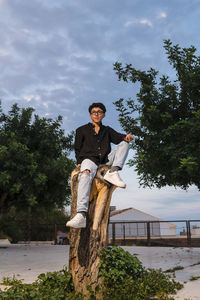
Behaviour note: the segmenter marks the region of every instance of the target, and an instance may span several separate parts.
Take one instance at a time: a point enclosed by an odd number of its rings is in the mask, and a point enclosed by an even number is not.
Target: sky
[[[107,113],[103,123],[112,127],[122,133],[113,102],[121,98],[135,98],[138,86],[118,81],[117,76],[113,70],[113,64],[117,61],[123,64],[130,63],[137,69],[146,70],[152,67],[164,74],[173,77],[174,73],[167,60],[163,46],[163,40],[168,39],[182,47],[188,47],[193,45],[199,50],[200,4],[199,0],[100,0],[0,0],[0,97],[4,111],[8,111],[15,102],[21,107],[33,107],[40,116],[55,118],[59,115],[63,116],[63,128],[66,134],[89,121],[88,106],[93,102],[103,102],[107,108]],[[196,187],[190,187],[188,191],[166,187],[159,190],[139,187],[139,182],[134,169],[125,166],[120,175],[127,184],[126,190],[116,189],[113,195],[112,204],[119,209],[132,207],[166,220],[185,219],[200,219],[200,194]],[[135,155],[131,150],[128,157]]]

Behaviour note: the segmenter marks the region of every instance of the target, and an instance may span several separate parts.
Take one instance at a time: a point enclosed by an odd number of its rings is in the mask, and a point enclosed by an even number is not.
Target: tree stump
[[[110,184],[103,179],[103,176],[110,167],[103,165],[98,168],[97,173],[92,183],[90,194],[89,205],[87,217],[87,223],[86,228],[78,229],[70,228],[69,239],[70,244],[69,263],[69,267],[71,271],[76,292],[77,291],[85,293],[83,294],[88,294],[87,286],[90,285],[94,291],[96,287],[100,283],[99,278],[99,271],[98,266],[99,262],[99,258],[98,254],[101,249],[107,246],[108,240],[108,226],[111,196],[116,187],[114,185]],[[78,176],[80,172],[80,168],[76,168],[72,173],[71,178],[72,204],[71,207],[71,219],[76,214],[77,198]]]

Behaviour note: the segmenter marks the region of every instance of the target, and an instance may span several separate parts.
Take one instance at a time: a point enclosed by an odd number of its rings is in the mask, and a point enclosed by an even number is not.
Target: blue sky
[[[118,81],[113,69],[113,62],[131,63],[134,67],[145,70],[152,67],[173,78],[174,74],[168,63],[163,46],[163,39],[170,39],[175,44],[185,47],[192,45],[199,49],[200,2],[196,0],[122,0],[83,0],[0,0],[0,97],[5,112],[16,102],[22,107],[34,107],[38,115],[54,118],[59,114],[63,116],[63,127],[67,133],[88,122],[89,118],[87,111],[90,102],[99,101],[105,103],[108,111],[103,123],[121,131],[113,102],[121,98],[135,98],[136,86]],[[192,187],[186,192],[180,189],[175,189],[167,187],[160,190],[139,188],[137,175],[132,168],[125,167],[121,175],[127,183],[127,190],[118,189],[114,192],[112,204],[119,208],[134,207],[161,218],[168,219],[182,218],[191,219],[199,218],[200,204],[200,195],[196,188]]]

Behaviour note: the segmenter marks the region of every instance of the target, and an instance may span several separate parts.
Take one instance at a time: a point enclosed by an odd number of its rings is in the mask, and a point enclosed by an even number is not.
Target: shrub
[[[102,294],[102,300],[140,300],[144,299],[147,300],[152,299],[165,300],[174,299],[168,295],[171,294],[176,293],[176,290],[181,289],[182,285],[170,277],[170,275],[163,274],[161,269],[157,270],[145,268],[136,256],[132,256],[129,252],[124,251],[122,248],[114,246],[103,249],[100,253],[99,275],[102,283],[93,291],[89,285],[88,289],[90,296],[84,298],[84,295],[75,291],[70,272],[66,270],[62,270],[58,272],[49,272],[46,274],[40,274],[37,280],[31,284],[23,284],[21,280],[5,278],[4,277],[3,284],[11,286],[7,291],[0,291],[0,299],[19,300],[78,300],[95,299],[95,294]]]
[[[100,253],[99,273],[102,280],[103,284],[101,288],[103,293],[103,299],[105,300],[110,299],[129,300],[156,299],[173,299],[168,296],[168,294],[174,294],[177,290],[182,288],[181,284],[177,282],[168,275],[164,274],[161,269],[157,270],[151,269],[146,269],[142,264],[137,257],[133,256],[128,252],[119,247],[113,246],[115,247],[108,247],[107,249],[103,249]]]
[[[99,273],[102,278],[104,278],[104,281],[109,282],[113,284],[120,284],[130,277],[133,279],[135,279],[140,276],[144,269],[141,262],[139,260],[136,256],[132,256],[129,252],[125,251],[120,247],[118,247],[112,246],[114,247],[103,248],[99,255],[100,256]]]
[[[5,299],[14,300],[74,300],[83,300],[83,294],[74,291],[74,288],[71,275],[69,271],[65,270],[62,270],[57,272],[48,272],[47,274],[43,274],[43,273],[39,275],[37,280],[31,284],[22,283],[22,280],[4,278],[3,284],[12,286],[6,291],[0,291],[0,299],[7,300]]]

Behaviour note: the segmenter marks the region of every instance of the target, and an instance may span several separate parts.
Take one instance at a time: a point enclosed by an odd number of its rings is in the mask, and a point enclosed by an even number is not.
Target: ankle
[[[85,211],[79,211],[78,213],[82,214],[83,217],[86,217],[87,212]]]
[[[110,173],[117,171],[119,171],[121,168],[117,166],[111,166],[111,168],[109,172]]]

